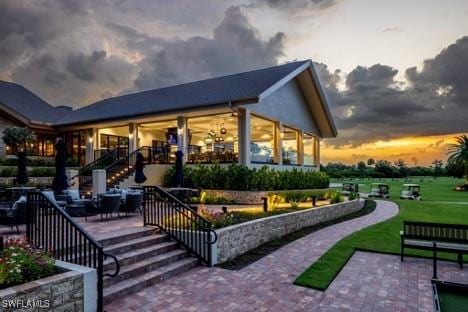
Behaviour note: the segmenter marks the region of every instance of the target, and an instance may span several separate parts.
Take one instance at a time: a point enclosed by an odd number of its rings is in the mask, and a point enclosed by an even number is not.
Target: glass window
[[[177,140],[177,120],[168,120],[142,124],[140,124],[138,130],[139,130],[138,137],[140,146],[152,146],[152,155],[154,163],[164,164],[175,163],[175,153],[178,149]]]
[[[238,156],[238,117],[232,113],[198,117],[188,119],[188,163],[226,163],[237,162]]]
[[[311,166],[315,165],[315,153],[314,151],[316,143],[316,139],[314,136],[305,133],[303,138],[304,154],[304,165],[307,166]]]
[[[282,134],[282,156],[284,165],[298,165],[298,131],[288,127],[284,126]]]
[[[252,115],[251,116],[251,131],[250,150],[251,162],[264,163],[274,163],[275,155],[275,123],[271,121]]]

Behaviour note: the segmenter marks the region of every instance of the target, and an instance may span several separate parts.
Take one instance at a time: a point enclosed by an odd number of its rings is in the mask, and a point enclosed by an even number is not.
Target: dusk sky
[[[435,159],[446,159],[447,145],[455,135],[468,131],[468,1],[458,0],[434,1],[398,0],[392,1],[360,0],[248,0],[244,1],[122,0],[79,1],[65,0],[1,0],[0,8],[0,79],[22,84],[50,103],[79,107],[106,97],[264,67],[300,59],[312,59],[316,66],[339,131],[339,138],[326,140],[322,152],[322,162],[337,161],[352,163],[370,158],[394,160],[402,158],[412,165],[416,162],[427,166]]]

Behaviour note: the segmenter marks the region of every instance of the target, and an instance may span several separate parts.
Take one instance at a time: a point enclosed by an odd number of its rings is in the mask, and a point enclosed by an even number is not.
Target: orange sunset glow
[[[387,160],[392,162],[402,158],[410,166],[418,165],[425,166],[431,165],[434,159],[439,159],[445,162],[447,158],[448,145],[455,142],[454,137],[461,134],[451,134],[449,135],[442,135],[419,137],[406,137],[385,141],[377,141],[356,147],[347,146],[336,148],[327,146],[327,143],[332,143],[332,140],[327,140],[322,144],[321,155],[321,162],[323,165],[331,162],[341,162],[347,164],[354,164],[360,161],[366,161],[370,158],[377,160]]]

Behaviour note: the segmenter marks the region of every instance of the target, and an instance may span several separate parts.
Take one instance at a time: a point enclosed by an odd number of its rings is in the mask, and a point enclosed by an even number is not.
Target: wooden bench
[[[463,255],[468,253],[468,225],[434,223],[422,222],[404,221],[403,231],[400,231],[401,241],[401,261],[403,261],[405,248],[425,250],[433,250],[434,272],[434,279],[437,275],[437,253],[438,251],[458,254],[458,261],[457,261],[461,269],[463,266]]]

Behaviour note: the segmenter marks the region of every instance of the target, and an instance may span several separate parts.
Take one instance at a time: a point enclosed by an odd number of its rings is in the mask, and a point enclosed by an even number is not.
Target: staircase
[[[188,251],[180,247],[177,242],[170,240],[168,235],[161,233],[157,228],[140,228],[123,234],[121,233],[111,237],[108,237],[99,241],[104,247],[104,251],[112,254],[116,256],[121,267],[118,275],[114,277],[105,277],[103,282],[104,286],[104,304],[107,304],[116,299],[139,291],[145,288],[165,280],[175,275],[186,271],[198,265],[199,259],[189,256]],[[104,272],[115,272],[115,261],[107,258],[104,262]]]

